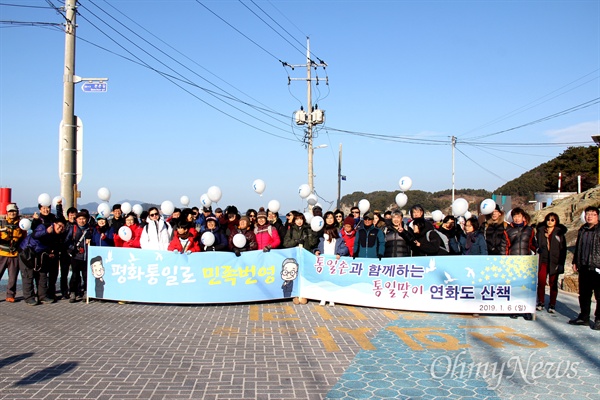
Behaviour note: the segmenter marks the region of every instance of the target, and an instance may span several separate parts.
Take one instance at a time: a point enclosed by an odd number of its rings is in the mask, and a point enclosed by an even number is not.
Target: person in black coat
[[[537,299],[537,310],[540,311],[544,308],[545,302],[545,288],[547,278],[550,289],[550,300],[548,308],[548,313],[554,313],[558,291],[558,275],[564,273],[564,266],[567,252],[567,248],[565,236],[567,229],[564,225],[561,225],[557,213],[548,213],[541,224],[537,228],[537,241],[539,248],[538,252],[539,258]]]

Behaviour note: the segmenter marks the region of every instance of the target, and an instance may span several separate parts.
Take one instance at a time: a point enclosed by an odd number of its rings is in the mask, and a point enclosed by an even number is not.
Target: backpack
[[[430,241],[429,235],[432,231],[436,233],[440,238],[441,242],[440,249],[445,250],[446,254],[450,254],[450,249],[448,237],[441,232],[436,229],[431,230],[426,233],[427,240]]]

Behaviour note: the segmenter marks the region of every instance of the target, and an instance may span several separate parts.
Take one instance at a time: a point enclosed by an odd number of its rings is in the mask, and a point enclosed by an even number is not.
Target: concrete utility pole
[[[456,138],[455,136],[451,136],[452,157],[452,203],[454,203],[455,197],[455,152]]]
[[[337,198],[336,209],[340,209],[341,195],[341,184],[342,176],[341,172],[342,160],[342,143],[340,143],[339,146],[338,168],[338,172],[337,193]]]
[[[65,51],[63,85],[63,102],[62,127],[60,148],[62,153],[62,161],[63,159],[61,182],[61,195],[65,201],[63,205],[65,210],[76,204],[76,154],[77,150],[76,135],[77,129],[74,112],[74,88],[75,58],[76,18],[76,0],[65,0],[66,21],[65,22]]]

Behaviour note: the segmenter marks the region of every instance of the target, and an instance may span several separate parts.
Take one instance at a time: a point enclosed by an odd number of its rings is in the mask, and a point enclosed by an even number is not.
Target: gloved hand
[[[377,256],[380,262],[382,259],[382,255],[378,254],[380,255]]]
[[[263,252],[269,252],[271,250],[271,246],[269,245],[268,245],[263,248]]]
[[[241,255],[241,253],[239,249],[235,248],[234,251],[234,252],[236,256],[236,257],[240,257]]]
[[[176,249],[172,250],[174,253],[178,253],[180,252]]]

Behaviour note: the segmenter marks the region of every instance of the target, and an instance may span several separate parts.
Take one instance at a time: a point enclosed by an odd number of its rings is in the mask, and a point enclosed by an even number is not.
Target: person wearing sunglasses
[[[172,236],[172,228],[161,216],[157,207],[152,207],[147,211],[149,212],[146,224],[143,229],[140,240],[140,245],[142,249],[159,250],[167,250]]]
[[[554,313],[555,309],[558,292],[558,275],[564,273],[564,268],[567,252],[567,246],[565,236],[567,228],[561,224],[558,215],[552,212],[546,215],[543,223],[539,224],[537,228],[537,241],[539,246],[538,253],[539,257],[538,276],[537,301],[536,310],[543,311],[545,304],[545,289],[547,280],[550,287],[550,296],[548,308],[548,313]]]

